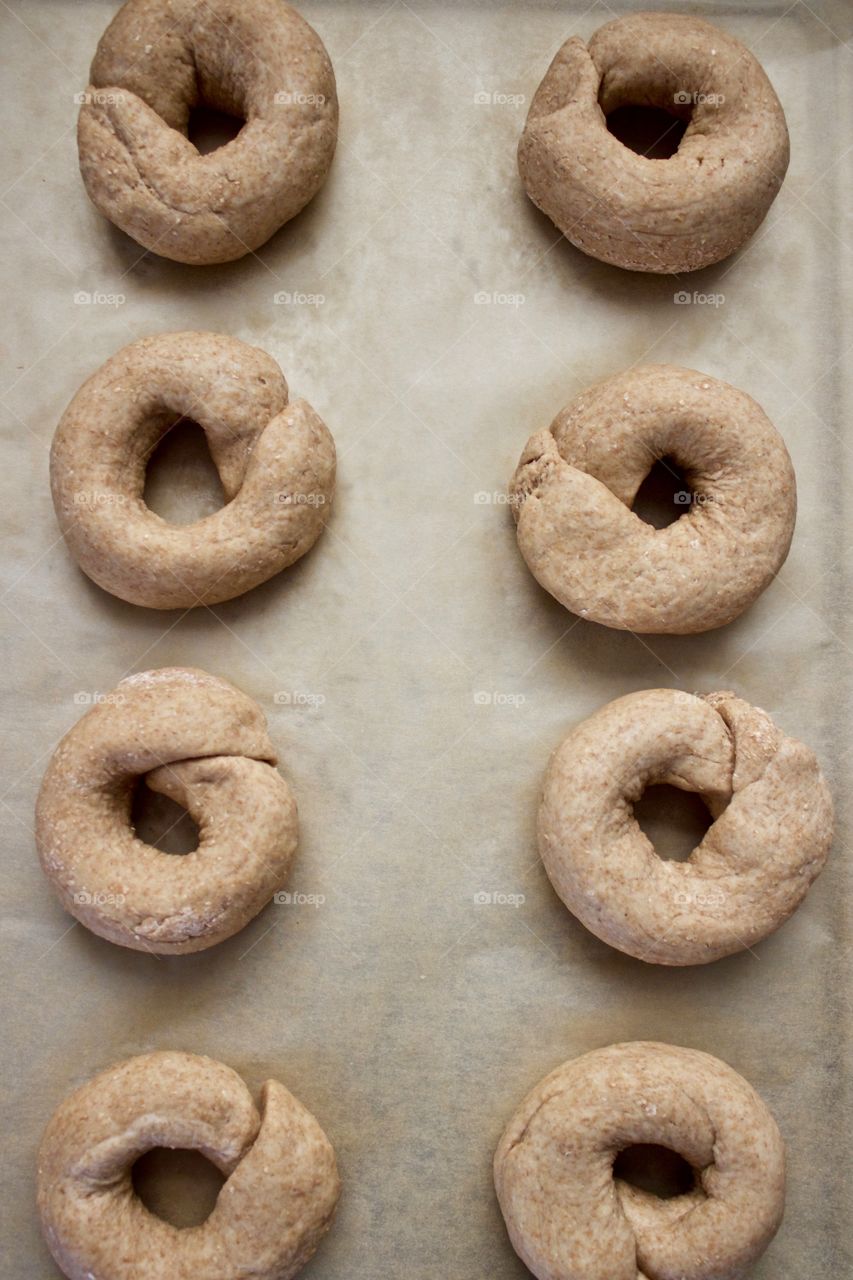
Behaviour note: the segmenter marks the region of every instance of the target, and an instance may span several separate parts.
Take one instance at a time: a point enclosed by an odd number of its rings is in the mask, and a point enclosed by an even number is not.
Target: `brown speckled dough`
[[[47,1243],[56,1262],[70,1280],[228,1280],[251,1276],[253,1280],[291,1280],[311,1257],[331,1223],[340,1190],[333,1148],[314,1117],[280,1084],[271,1079],[262,1086],[260,1115],[245,1084],[232,1069],[207,1057],[180,1052],[155,1052],[125,1060],[91,1079],[62,1102],[47,1125],[38,1156],[38,1206]],[[226,1177],[211,1215],[201,1226],[179,1229],[149,1212],[135,1193],[131,1178],[133,1163],[146,1152],[157,1147],[200,1150]]]
[[[181,263],[206,264],[230,261],[258,248],[313,197],[327,176],[336,145],[338,110],[334,73],[325,49],[314,29],[281,0],[130,0],[115,15],[99,43],[77,124],[80,167],[89,196],[100,212],[144,247]],[[200,103],[245,120],[239,136],[210,154],[201,155],[186,135],[190,111]]]
[[[276,756],[259,705],[224,680],[190,668],[166,668],[131,675],[94,707],[63,737],[48,766],[36,805],[36,839],[43,868],[66,909],[94,933],[128,948],[166,954],[200,951],[234,934],[259,912],[284,882],[297,842],[297,811],[290,789],[275,767]],[[200,829],[198,849],[182,856],[168,854],[136,838],[130,817],[133,787],[141,776],[148,787],[185,807]]]
[[[324,528],[334,492],[336,448],[327,427],[304,399],[288,403],[288,386],[276,362],[267,354],[236,339],[211,333],[183,332],[146,337],[121,349],[84,383],[64,413],[52,442],[50,472],[54,506],[67,546],[85,573],[104,589],[131,603],[157,609],[185,608],[229,600],[274,576],[308,551]],[[161,439],[180,418],[193,419],[203,428],[227,504],[215,513],[185,526],[170,525],[146,506],[144,496],[147,462]]]
[[[601,27],[588,43],[573,35],[558,51],[533,99],[519,146],[519,170],[528,195],[575,246],[595,258],[628,269],[661,273],[689,272],[721,260],[744,244],[763,220],[784,179],[789,157],[788,133],[782,107],[760,64],[736,38],[696,17],[667,13],[638,13],[617,18]],[[608,131],[606,115],[625,105],[657,107],[690,122],[676,152],[668,159],[651,159],[633,152]]]
[[[521,553],[538,582],[567,608],[589,620],[641,633],[689,634],[721,626],[736,618],[769,585],[788,554],[796,517],[796,486],[792,463],[782,439],[757,403],[741,390],[696,371],[666,364],[631,368],[588,389],[557,416],[549,429],[534,434],[526,445],[511,485],[511,502]],[[658,459],[671,459],[682,471],[689,489],[680,519],[658,530],[630,510],[642,483]]]
[[[784,1146],[774,1119],[752,1087],[728,1065],[706,1053],[664,1044],[637,1042],[609,1046],[563,1064],[538,1084],[517,1110],[501,1138],[493,1163],[497,1194],[513,1247],[538,1280],[740,1280],[766,1248],[782,1220],[785,1192]],[[694,1169],[695,1187],[683,1195],[663,1200],[614,1176],[611,1168],[619,1151],[636,1144],[660,1145],[679,1153]]]
[[[826,861],[834,830],[831,795],[812,750],[780,731],[765,712],[726,692],[698,696],[669,689],[655,689],[629,694],[603,706],[568,735],[549,762],[539,814],[539,849],[550,880],[565,905],[594,934],[616,948],[645,961],[673,965],[703,964],[754,945],[781,926],[800,904]],[[715,820],[686,862],[660,859],[636,821],[632,808],[649,785],[667,784],[700,794]]]

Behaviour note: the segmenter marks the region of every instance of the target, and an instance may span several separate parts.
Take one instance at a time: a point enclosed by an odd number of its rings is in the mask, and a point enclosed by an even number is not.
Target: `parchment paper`
[[[649,1037],[700,1048],[726,1059],[764,1094],[788,1141],[790,1182],[784,1227],[754,1273],[761,1280],[806,1280],[849,1273],[845,1220],[849,1108],[842,1072],[850,1056],[847,776],[850,768],[850,288],[853,206],[850,162],[853,11],[844,2],[655,3],[717,19],[758,54],[783,100],[794,144],[790,174],[762,230],[737,258],[682,281],[622,273],[574,251],[523,196],[513,153],[530,98],[560,42],[635,6],[618,3],[303,3],[335,62],[341,101],[341,143],[328,184],[306,211],[256,255],[225,267],[187,268],[144,253],[89,205],[77,170],[74,99],[114,3],[11,0],[0,7],[5,56],[2,147],[3,431],[0,501],[7,538],[2,665],[6,699],[2,772],[5,1111],[3,1157],[4,1276],[33,1280],[58,1275],[41,1240],[34,1203],[34,1156],[43,1125],[66,1092],[117,1059],[163,1046],[205,1052],[234,1066],[254,1089],[277,1076],[316,1114],[336,1145],[345,1187],[338,1220],[306,1273],[314,1280],[523,1278],[494,1201],[489,1164],[500,1130],[526,1090],[559,1062],[611,1041]],[[584,931],[554,897],[535,853],[534,814],[546,758],[569,728],[603,702],[632,689],[735,689],[817,750],[836,793],[840,829],[830,864],[793,920],[757,949],[707,967],[668,971],[618,955]],[[162,614],[124,605],[88,583],[59,539],[46,480],[49,443],[60,414],[82,381],[122,344],[148,332],[187,328],[222,330],[264,347],[328,422],[340,449],[339,489],[330,527],[310,556],[262,588],[212,610]],[[576,620],[539,589],[519,556],[503,491],[525,439],[589,382],[645,359],[682,363],[728,380],[757,397],[786,439],[797,471],[801,512],[791,555],[778,580],[746,615],[723,630],[692,638],[638,638]],[[43,768],[59,737],[128,671],[190,663],[224,675],[262,703],[301,809],[301,849],[288,889],[307,901],[270,906],[236,938],[201,955],[158,960],[96,939],[61,910],[36,863],[31,816]],[[210,504],[209,475],[190,448],[156,476],[158,500],[174,514]],[[692,300],[693,292],[725,295],[721,305]]]

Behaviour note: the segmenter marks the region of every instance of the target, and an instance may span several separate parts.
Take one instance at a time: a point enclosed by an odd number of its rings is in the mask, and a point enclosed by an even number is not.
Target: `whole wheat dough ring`
[[[608,21],[586,44],[574,35],[558,51],[532,101],[519,146],[519,170],[528,195],[575,246],[595,258],[628,269],[661,273],[688,272],[721,260],[744,244],[763,220],[784,179],[789,157],[788,133],[782,107],[760,64],[736,38],[698,18],[668,13],[636,13]],[[606,115],[626,105],[657,107],[689,123],[676,152],[669,159],[652,159],[633,152],[608,131]]]
[[[766,1248],[782,1221],[785,1193],[784,1143],[772,1115],[749,1083],[722,1061],[702,1052],[664,1044],[639,1042],[610,1045],[563,1064],[539,1083],[521,1104],[502,1135],[494,1160],[495,1188],[513,1247],[538,1280],[739,1280]],[[666,1199],[629,1184],[613,1172],[614,1159],[625,1148],[649,1144],[675,1150],[694,1170],[695,1184],[689,1192]]]
[[[512,481],[510,497],[521,553],[538,582],[567,608],[592,621],[641,633],[695,633],[725,625],[746,609],[770,583],[786,558],[796,519],[796,484],[791,460],[781,438],[758,404],[742,391],[697,371],[666,365],[650,365],[627,370],[588,389],[558,415],[550,427],[529,438]],[[681,468],[690,491],[676,494],[684,514],[668,527],[658,530],[631,511],[639,488],[656,461],[669,458]]]
[[[263,1280],[288,1280],[301,1270],[330,1226],[341,1188],[333,1148],[314,1116],[275,1079],[262,1086],[260,1115],[244,1082],[232,1069],[207,1057],[172,1051],[148,1053],[116,1064],[81,1086],[59,1105],[46,1129],[38,1155],[38,1206],[47,1243],[59,1267],[72,1280],[232,1280],[237,1276]],[[149,1150],[160,1147],[200,1150],[226,1177],[213,1211],[203,1224],[180,1230],[151,1213],[133,1191],[133,1163]]]
[[[724,691],[699,697],[668,688],[635,692],[608,703],[570,732],[550,760],[545,780],[538,821],[539,848],[549,879],[566,906],[595,935],[620,950],[648,962],[680,966],[709,962],[751,946],[778,929],[799,906],[825,862],[832,839],[833,809],[829,790],[812,750],[781,732],[765,712]],[[701,795],[715,821],[685,862],[660,859],[634,817],[633,807],[649,785],[666,784]]]
[[[101,587],[129,603],[158,609],[185,608],[229,600],[262,583],[305,554],[322,532],[334,491],[335,446],[327,427],[305,400],[288,403],[288,386],[276,362],[262,351],[229,336],[186,331],[145,337],[119,350],[83,384],[64,413],[52,442],[50,470],[54,507],[68,548],[84,572]],[[214,514],[187,525],[170,525],[145,505],[144,494],[147,462],[160,440],[181,419],[193,419],[203,428],[227,504]]]
[[[126,0],[99,41],[78,119],[78,146],[81,171],[90,198],[102,214],[147,249],[182,263],[207,264],[234,260],[257,248],[306,205],[326,179],[336,145],[338,107],[333,69],[321,39],[296,11],[278,0]],[[210,154],[201,155],[187,136],[190,112],[200,104],[246,120],[237,137]]]
[[[236,933],[259,912],[285,880],[297,841],[297,810],[288,785],[275,768],[276,757],[261,709],[253,700],[223,680],[192,668],[167,668],[131,675],[84,716],[59,743],[46,771],[37,802],[35,835],[43,868],[66,909],[94,933],[129,948],[167,954],[200,951]],[[199,828],[198,849],[181,857],[166,853],[137,838],[130,819],[134,785],[142,777],[148,787],[185,807]]]

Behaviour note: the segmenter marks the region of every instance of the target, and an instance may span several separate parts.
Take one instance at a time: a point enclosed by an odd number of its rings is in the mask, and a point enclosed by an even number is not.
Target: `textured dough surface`
[[[658,1043],[636,1042],[608,1046],[563,1064],[531,1090],[510,1121],[495,1152],[494,1173],[497,1194],[513,1247],[538,1280],[740,1280],[770,1242],[783,1217],[785,1191],[784,1146],[773,1116],[748,1082],[722,1061],[699,1051]],[[664,1200],[613,1176],[613,1162],[619,1151],[636,1144],[661,1145],[679,1153],[694,1168],[695,1188],[685,1194]]]
[[[236,1280],[290,1280],[310,1258],[330,1224],[341,1191],[333,1148],[314,1117],[276,1080],[264,1083],[259,1113],[244,1082],[232,1069],[207,1057],[170,1051],[139,1055],[111,1067],[76,1090],[60,1104],[45,1130],[38,1156],[38,1206],[47,1243],[56,1262],[70,1280]],[[134,1161],[155,1147],[197,1149],[227,1177],[211,1214],[201,1226],[178,1229],[149,1212],[134,1191],[131,1174]]]
[[[781,926],[798,907],[826,861],[834,830],[831,795],[813,751],[780,731],[765,712],[726,692],[697,696],[667,688],[632,693],[603,706],[568,735],[548,763],[539,815],[539,849],[550,880],[565,905],[594,934],[616,948],[645,961],[673,965],[703,964],[754,945]],[[686,862],[660,859],[635,819],[633,805],[652,784],[666,784],[701,794],[715,820]]]
[[[746,242],[762,222],[784,179],[789,159],[788,131],[781,105],[760,64],[736,38],[701,19],[679,14],[647,12],[618,17],[598,30],[587,45],[574,35],[557,52],[531,103],[518,151],[519,172],[528,195],[575,246],[593,257],[627,269],[674,274],[699,269],[727,257]],[[676,152],[669,159],[652,159],[630,150],[608,131],[606,116],[616,109],[628,105],[660,108],[689,122]]]
[[[232,599],[269,579],[304,555],[322,533],[335,491],[335,446],[327,427],[304,399],[288,403],[288,386],[276,362],[264,352],[234,338],[212,333],[187,331],[145,337],[119,350],[85,382],[66,409],[53,438],[50,465],[51,486],[56,515],[68,549],[86,574],[102,588],[131,603],[157,609],[188,608]],[[187,525],[169,524],[147,506],[144,499],[147,462],[163,436],[181,419],[196,420],[204,431],[227,504],[213,514]]]
[[[634,367],[590,387],[562,411],[547,430],[538,432],[527,441],[509,490],[521,553],[539,583],[567,608],[585,618],[614,628],[654,634],[690,634],[722,626],[742,613],[772,581],[788,554],[796,518],[796,480],[786,445],[758,404],[742,391],[700,372],[666,364]],[[664,529],[655,529],[631,510],[639,489],[655,462],[667,458],[681,468],[687,484],[685,514]]]
[[[284,883],[297,844],[297,807],[287,784],[275,767],[276,756],[259,705],[224,680],[190,668],[167,668],[131,675],[90,711],[62,738],[47,768],[36,806],[36,839],[42,866],[65,908],[94,933],[123,946],[165,955],[200,951],[234,934],[253,918]],[[179,857],[139,840],[130,822],[133,785],[142,777],[148,787],[185,807],[200,829],[198,849]]]
[[[260,246],[311,199],[327,177],[336,145],[338,112],[334,72],[317,32],[281,0],[126,0],[99,41],[78,123],[78,146],[81,171],[88,194],[100,212],[148,250],[186,264],[215,264],[237,259]],[[208,155],[201,155],[186,135],[191,110],[202,104],[246,121],[236,138]]]

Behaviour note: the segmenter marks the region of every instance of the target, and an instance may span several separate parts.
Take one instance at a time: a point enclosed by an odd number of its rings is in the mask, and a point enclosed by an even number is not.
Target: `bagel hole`
[[[190,112],[187,127],[187,137],[201,155],[206,155],[226,145],[237,137],[245,123],[244,119],[202,104],[193,108]]]
[[[640,486],[631,509],[640,519],[658,529],[666,528],[691,510],[693,494],[682,470],[675,461],[667,457],[656,460]]]
[[[668,159],[676,153],[683,137],[689,121],[674,115],[658,107],[642,105],[626,104],[613,109],[606,117],[608,131],[623,145],[634,152],[650,159]]]
[[[165,853],[182,856],[197,850],[199,842],[199,829],[189,813],[180,805],[168,797],[151,790],[141,777],[134,788],[131,807],[131,823],[139,839]]]
[[[133,1189],[148,1211],[176,1228],[185,1228],[198,1226],[205,1222],[213,1210],[225,1178],[212,1162],[199,1152],[191,1149],[176,1149],[154,1148],[143,1155],[134,1164],[131,1176]]]
[[[188,525],[213,514],[224,506],[224,496],[220,479],[210,453],[205,433],[198,423],[188,418],[181,418],[166,432],[149,458],[144,491],[144,500],[149,509],[172,525]]]
[[[686,861],[712,824],[713,820],[701,796],[670,785],[656,784],[648,787],[633,807],[634,816],[640,828],[652,844],[658,857],[664,860]]]
[[[696,1175],[690,1164],[676,1152],[668,1148],[654,1144],[635,1144],[623,1149],[617,1155],[613,1165],[613,1175],[632,1186],[662,1199],[671,1199],[688,1193],[696,1187]]]

